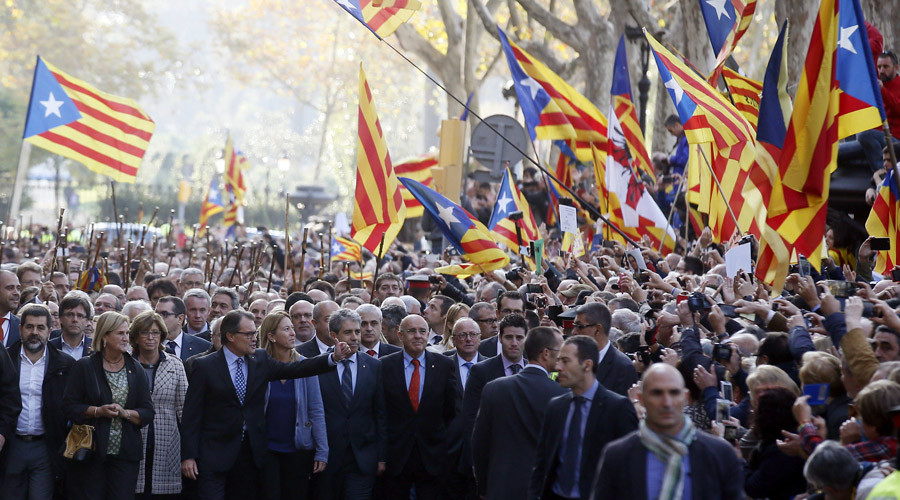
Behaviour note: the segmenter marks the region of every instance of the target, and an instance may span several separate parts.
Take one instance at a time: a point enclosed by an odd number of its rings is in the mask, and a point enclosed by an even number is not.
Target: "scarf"
[[[696,430],[689,417],[685,416],[682,429],[677,436],[661,435],[649,429],[644,421],[640,423],[638,434],[642,444],[649,450],[662,462],[666,464],[665,473],[659,497],[660,500],[681,500],[683,493],[683,477],[682,464],[683,458],[688,452],[689,445],[695,440]]]

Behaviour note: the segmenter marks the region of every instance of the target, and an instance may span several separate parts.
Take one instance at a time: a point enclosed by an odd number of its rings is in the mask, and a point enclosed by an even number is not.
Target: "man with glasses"
[[[199,337],[184,334],[182,329],[186,315],[186,308],[184,303],[180,298],[172,296],[166,296],[159,299],[155,310],[163,319],[167,329],[167,335],[163,341],[167,351],[184,361],[194,355],[202,353],[209,349],[211,343]]]
[[[312,339],[315,335],[315,330],[313,322],[313,310],[314,306],[312,302],[301,298],[290,306],[289,312],[295,333],[295,345],[298,346]]]
[[[76,290],[64,296],[59,305],[61,335],[49,341],[50,345],[69,355],[77,361],[90,353],[91,338],[85,336],[85,329],[92,320],[93,308],[88,296],[83,292]]]
[[[528,481],[512,481],[508,479],[533,469],[534,465],[540,430],[549,401],[567,391],[549,377],[549,373],[554,370],[563,340],[560,330],[550,327],[538,327],[529,331],[524,341],[524,349],[529,365],[514,377],[504,377],[490,382],[484,387],[481,408],[477,416],[471,441],[478,498],[507,499],[522,499],[528,496]]]
[[[444,499],[448,497],[442,478],[447,472],[447,445],[448,429],[457,411],[457,393],[456,368],[447,356],[426,351],[429,330],[426,320],[420,316],[410,315],[401,320],[400,335],[404,350],[381,358],[384,381],[385,404],[387,411],[388,433],[388,459],[386,473],[385,498],[410,498],[410,488],[415,486],[417,500]]]
[[[611,315],[606,305],[597,301],[579,306],[576,310],[576,315],[573,332],[574,335],[586,335],[592,337],[597,343],[599,350],[599,359],[595,369],[597,379],[603,387],[621,395],[627,396],[627,391],[638,379],[637,372],[628,356],[610,345],[609,338],[609,332],[611,324]]]
[[[468,381],[470,372],[474,365],[488,359],[478,352],[482,334],[479,324],[471,318],[462,317],[455,324],[452,331],[453,344],[457,347],[448,356],[457,365],[457,388],[458,392],[457,405],[462,408],[465,389]],[[475,498],[475,480],[470,467],[466,470],[463,466],[456,470],[458,464],[462,463],[462,450],[470,447],[463,441],[463,416],[461,412],[452,421],[449,428],[449,463],[455,467],[448,474],[448,489],[452,498]]]

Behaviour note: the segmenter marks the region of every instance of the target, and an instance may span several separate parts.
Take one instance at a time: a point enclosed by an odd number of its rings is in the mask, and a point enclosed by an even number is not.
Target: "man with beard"
[[[13,273],[5,270],[0,272],[0,342],[5,347],[11,347],[15,342],[19,340],[19,332],[20,320],[14,314],[19,305],[21,289],[18,277]]]
[[[382,325],[383,315],[381,309],[371,304],[362,304],[355,310],[361,317],[361,331],[360,335],[361,351],[376,359],[401,350],[399,347],[382,341]]]
[[[6,498],[51,499],[54,495],[54,486],[62,471],[62,458],[59,452],[66,438],[67,424],[62,407],[63,394],[70,367],[75,363],[71,357],[48,345],[51,322],[50,310],[44,305],[29,304],[20,311],[22,339],[8,350],[12,363],[17,372],[22,408],[15,426],[15,432],[8,444],[7,466],[2,481]]]

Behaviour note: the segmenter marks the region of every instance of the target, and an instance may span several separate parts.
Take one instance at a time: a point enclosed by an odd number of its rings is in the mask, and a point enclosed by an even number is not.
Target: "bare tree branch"
[[[578,36],[578,30],[573,26],[566,23],[554,15],[535,0],[517,0],[527,13],[543,26],[558,39],[580,52],[584,45],[584,41]]]
[[[622,0],[612,3],[611,8],[624,7],[635,21],[639,27],[646,28],[649,32],[655,36],[659,35],[661,31],[657,20],[650,14],[648,6],[645,0]]]
[[[451,0],[437,0],[438,6],[445,29],[447,34],[449,47],[456,46],[462,43],[462,18],[453,8]]]
[[[442,73],[444,55],[442,54],[418,33],[409,24],[403,23],[395,32],[402,47],[407,50],[422,58],[429,67],[436,72]]]

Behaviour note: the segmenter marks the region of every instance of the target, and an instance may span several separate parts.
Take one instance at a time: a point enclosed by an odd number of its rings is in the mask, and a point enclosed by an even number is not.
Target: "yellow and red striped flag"
[[[611,90],[612,107],[626,142],[626,148],[630,156],[629,161],[631,168],[635,170],[639,176],[645,174],[655,181],[656,177],[645,145],[643,135],[632,98],[624,34],[620,39],[615,58]]]
[[[518,236],[521,235],[523,245],[527,246],[530,242],[540,240],[540,235],[529,205],[517,187],[511,171],[507,168],[499,189],[491,218],[487,227],[492,233],[496,240],[515,252],[520,254]],[[521,211],[521,218],[517,220],[510,218],[510,214]],[[518,224],[519,232],[515,231]]]
[[[83,164],[91,170],[119,182],[134,183],[143,157],[155,128],[154,122],[133,100],[102,92],[89,84],[64,73],[38,56],[23,139],[34,145]]]
[[[591,145],[592,141],[605,154],[607,130],[607,119],[596,106],[540,61],[517,45],[509,39],[509,45],[516,60],[525,73],[540,85],[546,92],[562,113],[563,117],[575,130],[575,154],[580,161],[587,162],[593,160]]]
[[[389,36],[402,24],[406,22],[421,6],[420,0],[333,0],[341,7],[369,29],[380,39]]]
[[[384,255],[399,232],[406,217],[406,209],[400,189],[400,184],[393,169],[387,145],[384,139],[377,115],[372,94],[360,64],[357,158],[357,175],[351,237],[379,257]],[[384,243],[379,253],[379,247],[383,237]]]
[[[439,164],[436,155],[431,154],[404,160],[394,166],[394,171],[397,176],[410,178],[419,182],[428,187],[433,187],[434,181],[431,169]],[[401,183],[400,187],[403,200],[407,210],[406,217],[421,217],[424,213],[424,208],[406,188]]]
[[[760,102],[763,86],[762,82],[757,81],[738,73],[730,68],[724,67],[722,70],[722,75],[730,91],[733,102],[735,106],[744,116],[753,128],[757,129]]]
[[[223,212],[224,208],[220,192],[216,180],[215,176],[213,176],[201,207],[199,222],[199,236],[205,235],[205,228],[208,224],[209,219],[214,215]]]
[[[900,231],[898,231],[898,222],[900,222],[900,192],[895,181],[896,173],[896,168],[888,170],[865,224],[869,236],[890,238],[890,248],[886,251],[878,251],[874,272],[884,275],[900,263]]]
[[[358,262],[362,260],[361,247],[359,244],[351,239],[336,236],[332,239],[331,246],[331,260],[336,261],[353,261]]]
[[[226,188],[229,192],[233,193],[237,201],[242,201],[247,188],[244,180],[243,171],[249,164],[244,156],[235,150],[230,134],[227,137],[224,151]]]
[[[755,12],[757,0],[726,0],[717,2],[705,0],[699,0],[699,2],[713,50],[716,55],[716,62],[708,81],[713,87],[717,84],[723,65],[748,29]]]

